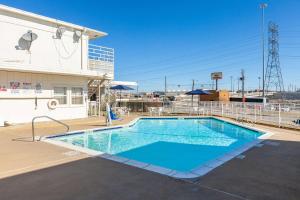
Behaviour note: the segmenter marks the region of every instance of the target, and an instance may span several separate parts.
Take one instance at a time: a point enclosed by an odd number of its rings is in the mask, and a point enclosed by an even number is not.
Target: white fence
[[[299,122],[300,120],[300,104],[266,104],[265,106],[261,103],[251,103],[229,102],[205,102],[201,101],[198,108],[198,103],[194,102],[192,107],[191,101],[186,101],[182,102],[173,102],[169,105],[165,106],[164,112],[171,114],[208,115],[213,115],[226,117],[233,118],[237,120],[245,121],[251,123],[272,124],[281,127],[285,127],[300,128]]]
[[[176,101],[164,105],[163,112],[164,114],[177,115],[175,114],[194,115],[204,115],[221,116],[235,119],[239,121],[244,121],[249,123],[253,123],[267,124],[282,127],[296,128],[300,129],[300,104],[281,104],[269,103],[265,105],[261,103],[251,103],[229,102],[215,102],[211,101],[207,102],[201,101],[198,108],[198,102],[194,102],[192,107],[191,101]],[[99,110],[97,101],[92,102],[92,100],[89,104],[89,115],[94,116],[98,115]]]

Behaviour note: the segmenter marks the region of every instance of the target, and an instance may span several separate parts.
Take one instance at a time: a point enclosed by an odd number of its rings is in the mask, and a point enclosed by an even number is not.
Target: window
[[[83,104],[83,89],[78,87],[73,87],[72,90],[72,104]]]
[[[54,87],[54,99],[56,99],[59,103],[59,104],[63,105],[67,104],[67,88],[65,87]]]

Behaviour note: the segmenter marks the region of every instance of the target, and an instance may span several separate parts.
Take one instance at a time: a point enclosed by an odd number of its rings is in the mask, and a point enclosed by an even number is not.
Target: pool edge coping
[[[183,179],[198,178],[206,174],[243,153],[272,136],[274,133],[256,127],[252,127],[225,119],[213,116],[173,116],[169,117],[165,116],[151,116],[149,117],[138,117],[126,124],[113,126],[109,127],[97,128],[81,130],[73,131],[65,133],[39,137],[40,141],[74,150],[80,152],[81,152],[93,157],[99,157],[142,169],[156,173],[157,173],[175,178]],[[210,118],[215,119],[241,127],[262,133],[257,139],[223,155],[198,166],[187,172],[183,172],[143,162],[105,153],[105,152],[98,151],[86,148],[77,146],[56,140],[52,140],[52,138],[70,135],[81,134],[85,132],[89,132],[109,130],[117,129],[121,128],[130,127],[134,125],[141,119],[180,119],[193,118],[197,119],[206,118]]]

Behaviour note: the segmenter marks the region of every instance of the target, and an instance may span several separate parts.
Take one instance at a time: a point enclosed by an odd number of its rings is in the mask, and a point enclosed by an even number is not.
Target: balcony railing
[[[114,72],[114,50],[115,49],[106,47],[90,44],[89,45],[88,52],[88,56],[89,60],[88,69],[105,73],[109,75],[113,76]]]

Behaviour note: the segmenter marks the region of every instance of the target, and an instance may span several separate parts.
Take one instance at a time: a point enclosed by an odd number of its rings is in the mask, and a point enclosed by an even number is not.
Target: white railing
[[[285,127],[300,128],[300,124],[296,121],[300,119],[300,104],[289,104],[269,103],[264,106],[262,103],[251,103],[229,102],[205,102],[201,101],[198,108],[198,103],[194,102],[192,107],[191,101],[183,101],[181,102],[173,102],[169,105],[165,106],[164,112],[172,114],[179,113],[177,114],[202,115],[211,115],[227,117],[246,122],[253,123],[270,124],[281,127]]]
[[[114,50],[115,49],[106,47],[90,44],[89,43],[88,49],[88,53],[89,63],[88,68],[91,70],[97,71],[105,73],[109,75],[113,75],[114,71]]]

